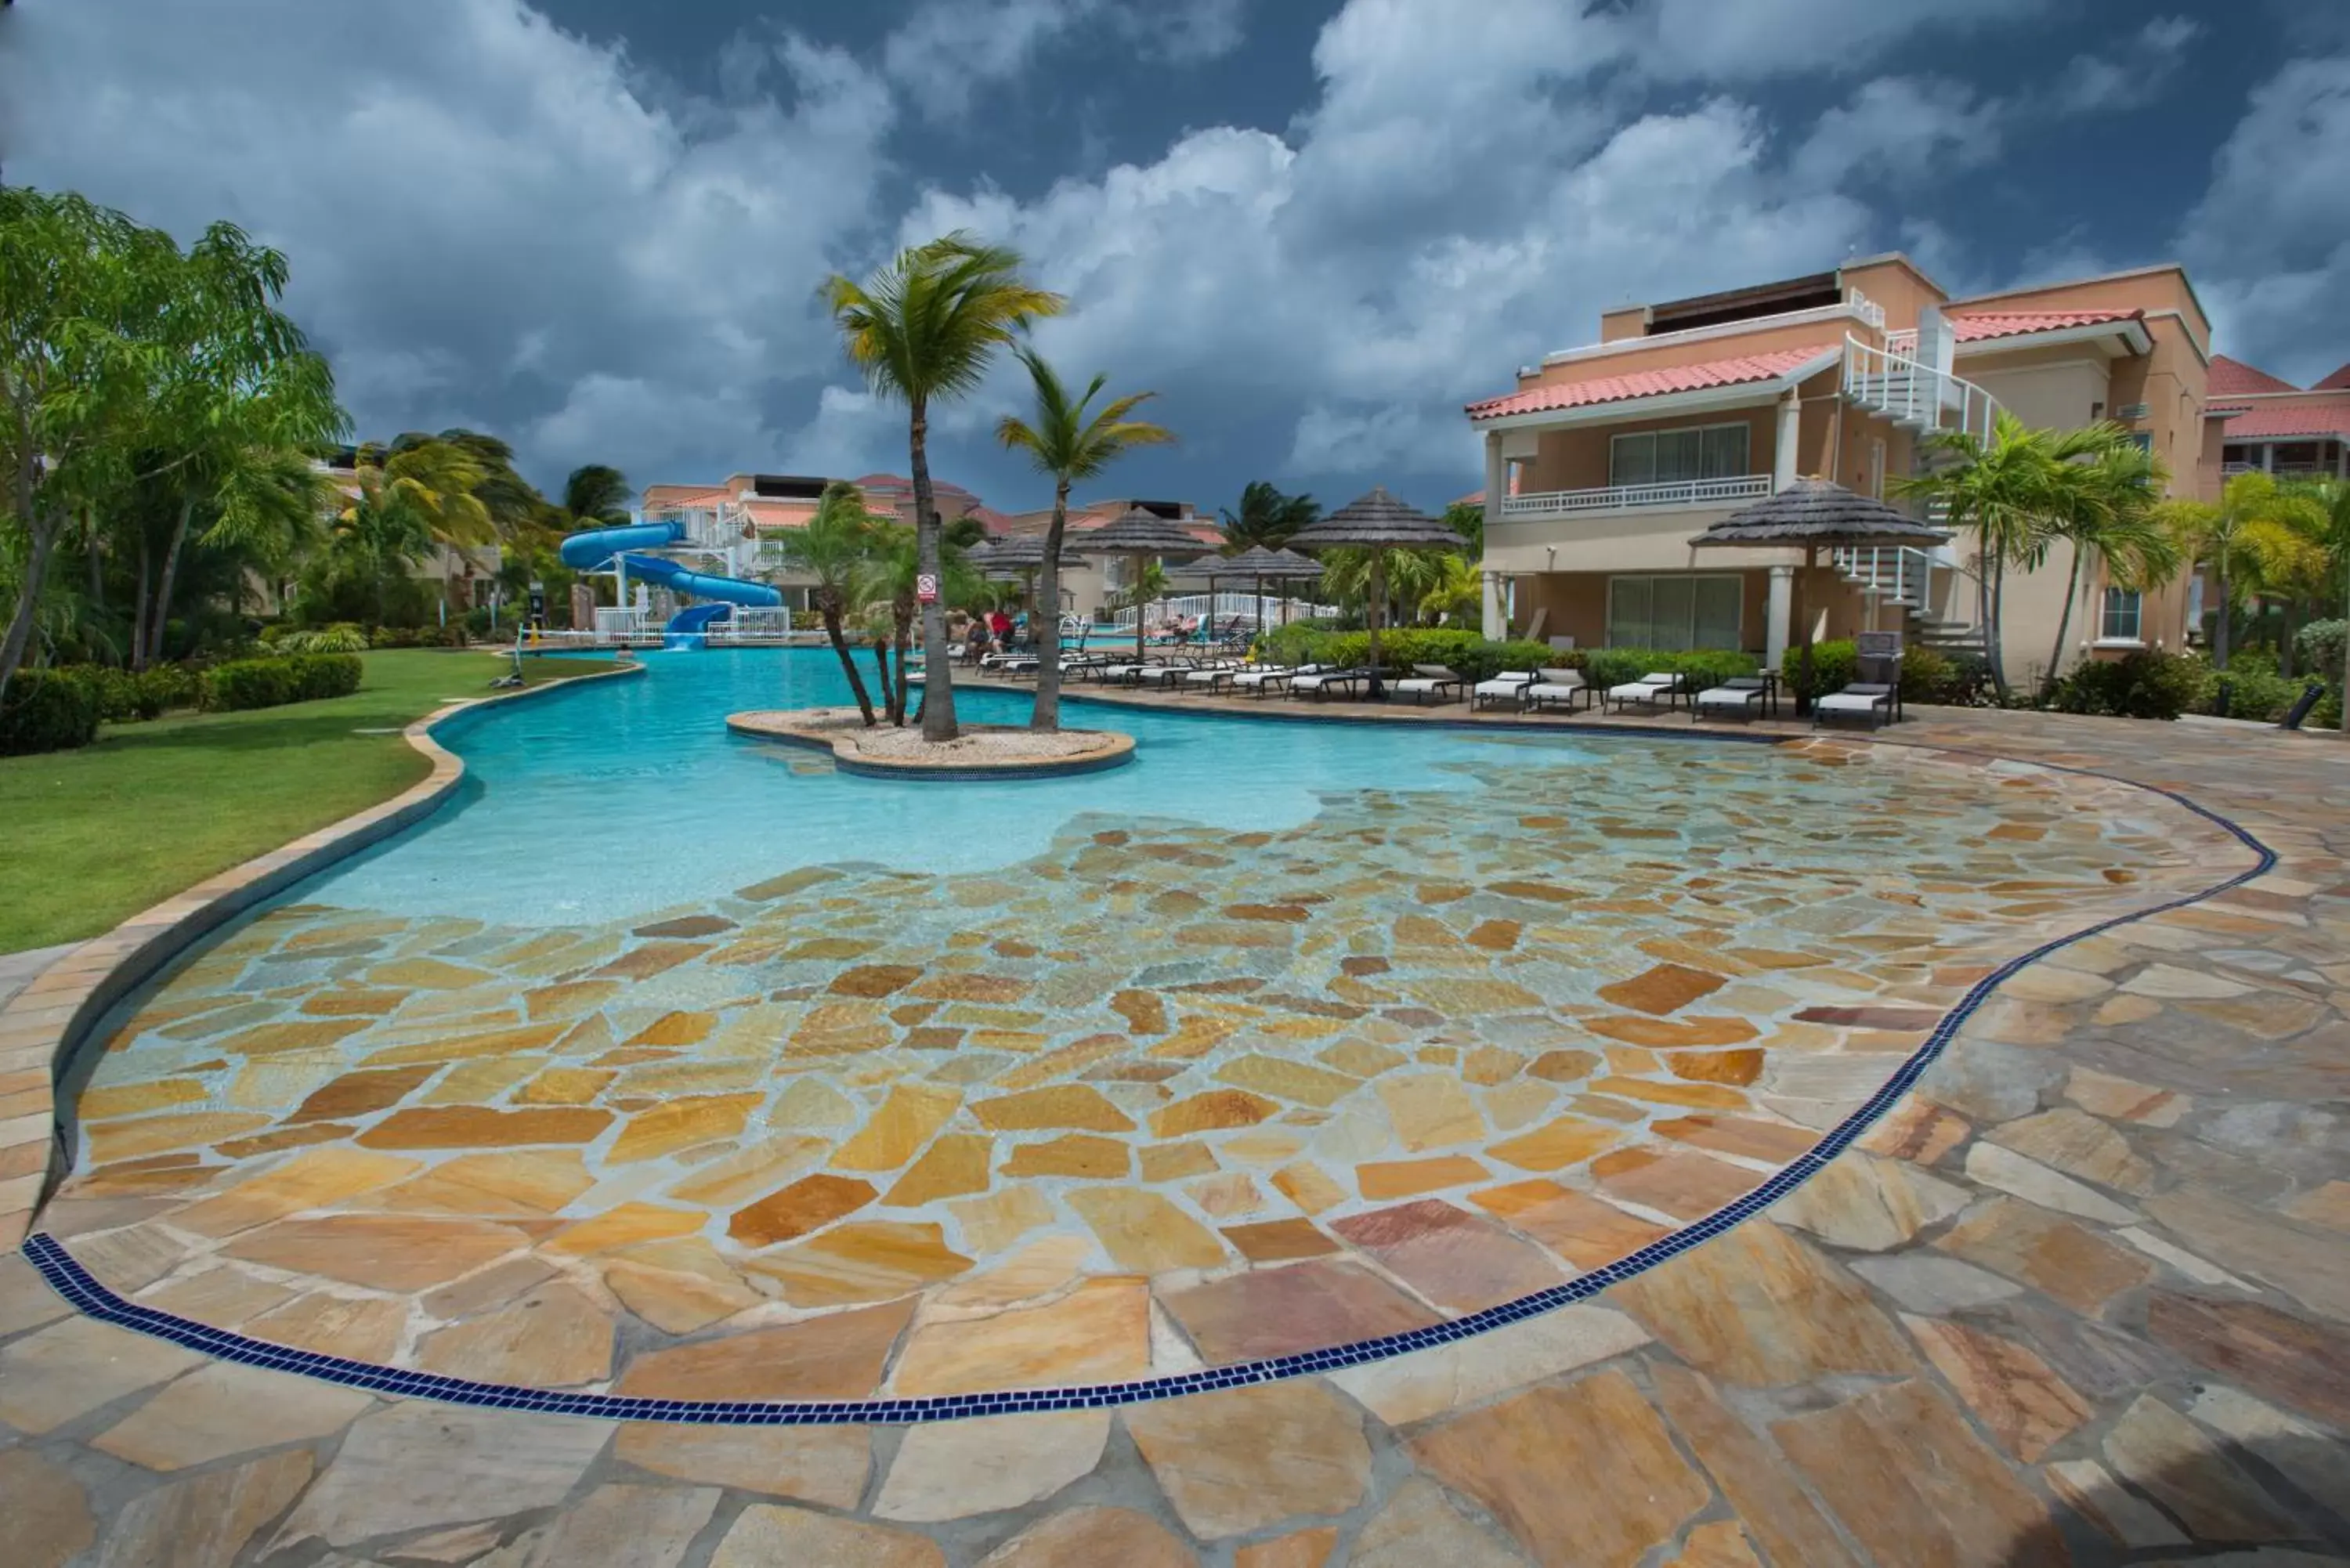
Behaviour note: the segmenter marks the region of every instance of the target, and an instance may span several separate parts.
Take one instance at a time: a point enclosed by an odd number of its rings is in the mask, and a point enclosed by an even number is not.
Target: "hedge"
[[[83,747],[96,738],[103,712],[97,685],[70,670],[19,669],[0,698],[0,755],[22,755]]]
[[[1471,681],[1488,680],[1503,670],[1566,668],[1584,670],[1593,685],[1602,687],[1630,682],[1651,671],[1670,670],[1706,686],[1755,673],[1759,666],[1753,656],[1731,650],[1707,649],[1669,651],[1635,649],[1560,649],[1531,640],[1492,641],[1471,630],[1445,628],[1402,628],[1380,633],[1381,665],[1396,670],[1415,663],[1442,664]],[[1283,664],[1311,662],[1357,666],[1368,659],[1368,633],[1295,625],[1266,633],[1256,644],[1261,656]]]
[[[203,679],[203,706],[212,711],[231,711],[266,708],[293,702],[349,695],[359,688],[363,667],[358,655],[344,653],[302,654],[236,661],[214,667]]]
[[[1923,646],[1912,645],[1904,648],[1899,680],[1902,701],[1965,705],[1978,705],[1988,681],[1988,666],[1980,656],[1950,655]],[[1800,678],[1802,652],[1800,646],[1791,646],[1783,657],[1782,674],[1785,691],[1796,697],[1812,697],[1836,692],[1857,679],[1856,644],[1851,639],[1837,639],[1813,644],[1811,681],[1806,685]]]

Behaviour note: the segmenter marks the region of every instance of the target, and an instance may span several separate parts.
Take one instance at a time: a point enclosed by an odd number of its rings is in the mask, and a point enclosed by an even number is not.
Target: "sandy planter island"
[[[845,772],[897,777],[940,778],[1055,776],[1117,766],[1130,759],[1135,745],[1130,736],[1114,732],[1082,730],[1039,732],[1017,726],[963,724],[959,739],[942,743],[925,742],[918,726],[867,728],[855,708],[829,707],[730,713],[725,723],[734,733],[831,752],[836,767]]]

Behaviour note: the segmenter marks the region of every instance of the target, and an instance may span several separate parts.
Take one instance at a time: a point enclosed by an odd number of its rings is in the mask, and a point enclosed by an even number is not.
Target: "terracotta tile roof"
[[[1778,379],[1837,349],[1832,344],[1543,386],[1466,405],[1471,421],[1601,404]]]
[[[2208,394],[2213,400],[2250,394],[2292,392],[2299,389],[2291,384],[2245,363],[2222,355],[2213,355],[2209,369]]]
[[[2350,364],[2345,364],[2314,385],[2313,390],[2334,390],[2350,389]],[[2217,360],[2214,367],[2216,372]]]
[[[2143,319],[2143,310],[2077,310],[2068,311],[1953,313],[1950,317],[1956,341],[1962,343],[1976,342],[2041,332]]]
[[[2225,419],[2223,439],[2228,441],[2332,438],[2350,441],[2350,389],[2268,400],[2234,412]]]

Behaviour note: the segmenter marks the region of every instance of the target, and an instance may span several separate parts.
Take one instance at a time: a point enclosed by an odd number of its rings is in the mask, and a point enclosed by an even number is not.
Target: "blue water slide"
[[[665,557],[635,554],[634,550],[673,546],[685,540],[685,524],[675,521],[660,521],[571,534],[562,540],[558,553],[565,565],[579,571],[608,567],[616,558],[631,576],[700,598],[718,601],[718,605],[691,607],[671,618],[666,631],[701,635],[722,613],[717,606],[777,607],[783,603],[780,590],[767,584],[687,570]]]

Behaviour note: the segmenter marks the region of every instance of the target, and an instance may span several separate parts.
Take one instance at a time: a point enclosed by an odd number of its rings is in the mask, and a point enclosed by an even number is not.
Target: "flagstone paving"
[[[553,1386],[739,1399],[1118,1380],[1432,1324],[1605,1264],[1756,1184],[1880,1084],[1967,986],[2015,951],[2225,880],[2251,863],[2238,841],[2161,798],[2074,775],[1931,753],[1918,742],[2104,770],[2176,789],[2245,825],[2281,858],[2245,888],[2108,930],[2003,985],[1897,1113],[1773,1211],[1573,1308],[1386,1363],[1176,1400],[928,1428],[692,1428],[478,1410],[286,1381],[73,1316],[22,1259],[0,1260],[0,1485],[14,1551],[32,1563],[2004,1563],[2350,1561],[2349,753],[2322,742],[2009,714],[1933,714],[1884,744],[1657,748],[1654,768],[1559,769],[1512,736],[1482,793],[1335,798],[1316,823],[1254,843],[1156,824],[1083,824],[1023,877],[920,878],[848,868],[620,930],[504,931],[296,907],[232,935],[155,995],[97,1064],[77,1171],[40,1222],[122,1294],[260,1337],[364,1346],[375,1359]]]

